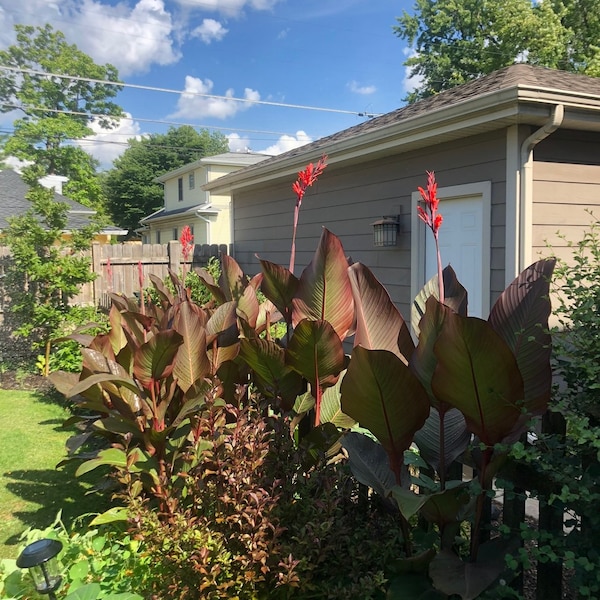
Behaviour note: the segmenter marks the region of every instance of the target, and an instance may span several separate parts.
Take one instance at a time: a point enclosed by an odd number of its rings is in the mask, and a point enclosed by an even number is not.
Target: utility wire
[[[146,122],[180,127],[183,126],[190,126],[194,128],[201,129],[226,130],[234,132],[253,133],[268,135],[275,135],[279,136],[286,135],[294,135],[287,132],[281,132],[262,130],[232,128],[220,126],[208,125],[194,125],[189,123],[137,117],[119,116],[115,117],[110,115],[89,113],[64,109],[56,109],[26,105],[22,105],[0,102],[0,106],[25,112],[32,111],[47,112],[61,114],[67,114],[77,116],[84,116],[90,119],[98,118]],[[118,134],[108,129],[97,133]],[[129,137],[135,137],[134,133]],[[123,135],[129,134],[119,134]]]
[[[356,116],[369,117],[381,116],[379,114],[368,114],[363,112],[346,110],[276,102],[260,100],[256,100],[195,92],[135,84],[124,83],[107,80],[96,79],[48,72],[32,69],[0,65],[0,70],[15,72],[25,74],[36,75],[104,85],[158,92],[220,100],[230,101],[276,107],[300,109],[341,114],[348,114]]]

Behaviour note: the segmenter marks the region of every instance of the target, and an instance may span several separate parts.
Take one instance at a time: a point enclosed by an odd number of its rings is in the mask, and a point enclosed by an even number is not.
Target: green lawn
[[[44,528],[53,522],[59,510],[63,509],[63,520],[68,523],[74,518],[85,513],[103,509],[96,495],[85,495],[86,486],[73,475],[76,465],[70,465],[57,471],[56,466],[65,456],[65,442],[73,432],[60,428],[69,412],[56,402],[29,391],[0,390],[0,558],[16,558],[19,534],[29,526]]]

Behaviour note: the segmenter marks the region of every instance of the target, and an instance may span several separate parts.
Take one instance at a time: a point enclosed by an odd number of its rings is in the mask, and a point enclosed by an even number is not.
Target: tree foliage
[[[404,64],[411,68],[411,76],[420,82],[416,90],[408,94],[406,99],[411,102],[424,98],[517,62],[523,62],[596,76],[600,75],[600,18],[596,0],[552,0],[541,2],[526,0],[416,0],[412,15],[405,11],[394,28],[395,34],[408,42],[413,52]]]
[[[50,26],[40,27],[16,25],[17,43],[0,52],[0,108],[1,112],[20,111],[24,116],[14,122],[14,132],[6,142],[5,153],[41,166],[46,173],[67,176],[69,180],[65,187],[66,195],[86,205],[98,208],[102,199],[102,191],[96,175],[97,162],[80,147],[72,143],[93,134],[91,127],[92,119],[103,128],[110,127],[114,118],[122,115],[122,109],[112,101],[122,87],[107,82],[119,83],[117,69],[109,64],[102,66],[95,64],[91,58],[76,47],[67,43],[63,34]],[[63,76],[74,76],[74,80]]]
[[[38,182],[38,177],[44,173],[39,167],[31,167],[23,176],[32,187],[27,197],[31,202],[31,207],[25,214],[9,218],[9,227],[3,232],[6,244],[10,247],[12,258],[7,274],[7,284],[12,312],[18,316],[20,326],[16,331],[17,335],[30,337],[35,347],[38,343],[45,347],[45,365],[49,365],[49,353],[52,340],[70,311],[69,300],[77,294],[82,284],[93,280],[94,275],[90,268],[90,258],[82,252],[90,248],[93,237],[97,230],[94,224],[82,229],[73,231],[66,237],[68,205],[55,200],[54,190],[44,188]]]
[[[163,187],[152,180],[162,174],[204,157],[225,152],[228,148],[227,139],[221,133],[211,133],[205,129],[197,131],[191,126],[186,125],[175,128],[170,128],[166,134],[153,134],[140,140],[130,139],[129,147],[114,163],[114,168],[107,173],[103,182],[107,198],[107,207],[113,222],[121,227],[133,230],[138,227],[140,219],[163,207]]]

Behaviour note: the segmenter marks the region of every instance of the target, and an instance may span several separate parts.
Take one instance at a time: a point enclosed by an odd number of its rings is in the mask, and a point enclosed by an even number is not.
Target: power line
[[[102,118],[121,120],[126,120],[134,122],[146,122],[180,127],[183,126],[190,126],[199,129],[225,130],[233,132],[254,133],[268,135],[275,135],[279,136],[286,135],[293,135],[288,132],[282,132],[262,130],[246,129],[209,125],[195,125],[185,122],[180,122],[155,119],[123,116],[113,117],[109,115],[89,113],[64,109],[55,109],[38,106],[20,105],[1,102],[1,106],[25,112],[30,111],[48,112],[60,114],[67,114],[75,116],[84,116],[89,119]],[[127,134],[120,134],[107,129],[105,133],[120,135],[129,135]],[[135,137],[134,133],[129,137]],[[95,132],[99,134],[104,132]]]
[[[340,109],[327,108],[260,100],[254,100],[246,98],[241,98],[180,90],[135,84],[131,84],[105,80],[89,78],[78,76],[61,74],[42,71],[20,67],[12,67],[0,65],[0,70],[15,72],[25,74],[36,75],[104,85],[108,85],[126,88],[189,96],[200,97],[211,99],[230,101],[267,106],[308,110],[341,114],[348,114],[356,116],[371,117],[380,116],[380,114],[369,114],[359,111],[352,111]]]

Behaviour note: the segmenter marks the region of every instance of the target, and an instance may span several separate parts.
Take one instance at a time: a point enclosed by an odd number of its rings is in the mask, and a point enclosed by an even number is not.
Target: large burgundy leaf
[[[255,339],[241,339],[239,355],[254,372],[257,385],[267,397],[281,398],[284,408],[290,409],[293,405],[296,398],[302,389],[302,377],[295,371],[285,364],[285,351],[274,342],[257,338]]]
[[[550,396],[552,377],[550,362],[551,350],[551,339],[548,330],[548,320],[551,310],[549,295],[550,280],[555,266],[555,258],[536,262],[523,271],[506,289],[495,303],[489,317],[489,323],[508,345],[515,355],[524,383],[526,409],[532,414],[543,414]]]
[[[299,281],[289,270],[284,267],[262,259],[261,262],[263,277],[261,289],[265,296],[272,302],[282,315],[287,323],[291,322],[292,308],[292,301],[296,294],[298,289]]]
[[[433,394],[431,387],[431,383],[437,362],[437,358],[434,352],[434,346],[441,331],[446,314],[442,304],[432,295],[427,299],[425,312],[419,324],[419,337],[418,344],[413,354],[409,365],[411,369],[416,375],[430,396],[430,401],[433,406],[439,410],[445,410],[445,407],[441,406],[439,400]]]
[[[204,268],[195,267],[194,270],[195,272],[209,291],[210,291],[217,304],[222,304],[228,301],[228,299],[225,294],[217,284],[214,280],[213,276]]]
[[[369,269],[360,263],[354,263],[348,270],[353,293],[356,313],[356,329],[354,343],[368,349],[380,349],[389,351],[404,359],[407,364],[414,350],[414,344],[407,326],[402,316],[393,303],[387,291],[375,277]]]
[[[442,275],[444,283],[444,304],[449,307],[455,312],[463,316],[467,316],[467,312],[468,296],[467,291],[458,280],[455,272],[450,265],[444,268]],[[414,333],[418,338],[420,329],[419,323],[425,312],[427,300],[432,296],[439,301],[439,293],[438,278],[437,274],[430,279],[420,291],[415,298],[412,305],[411,318],[411,325]]]
[[[186,392],[195,382],[207,375],[211,369],[206,350],[206,332],[205,327],[206,319],[205,315],[189,302],[183,302],[180,307],[173,328],[182,336],[183,342],[175,358],[173,374],[177,378],[179,386]]]
[[[211,316],[206,326],[207,338],[207,344],[211,344],[216,337],[223,332],[228,330],[236,326],[237,320],[236,312],[237,308],[237,303],[233,301],[220,305]]]
[[[434,351],[438,361],[432,380],[432,390],[438,400],[458,409],[463,413],[469,430],[476,435],[488,446],[498,443],[512,430],[520,415],[523,398],[523,381],[514,356],[508,346],[486,321],[472,317],[463,317],[438,303],[445,315],[442,327],[434,347]]]
[[[337,237],[325,228],[313,259],[301,276],[296,296],[293,300],[293,310],[292,321],[294,326],[304,319],[328,321],[336,332],[340,339],[344,340],[353,326],[354,318],[354,304],[351,287],[348,275],[348,263],[341,243]]]
[[[225,254],[221,258],[221,272],[219,280],[219,285],[227,300],[238,300],[243,293],[247,285],[247,280],[242,270],[234,259],[230,256]]]
[[[259,313],[259,304],[255,288],[248,285],[238,300],[237,311],[237,315],[253,330],[255,329]]]
[[[441,461],[440,432],[440,413],[433,407],[422,429],[417,432],[414,439],[422,458],[439,473],[441,463],[448,466],[465,452],[470,442],[471,435],[467,428],[464,417],[458,409],[451,409],[444,412],[444,462]]]
[[[305,318],[296,327],[285,352],[286,364],[298,372],[311,383],[313,390],[318,386],[322,388],[334,385],[345,365],[345,358],[342,343],[330,324],[326,321],[313,321]]]
[[[354,348],[348,369],[341,386],[341,405],[343,412],[373,433],[388,453],[391,467],[399,480],[403,461],[403,453],[412,443],[415,432],[421,429],[429,413],[429,403],[427,394],[417,378],[403,362],[394,354],[385,350],[369,350],[359,346]]]
[[[135,376],[140,383],[148,388],[152,383],[169,376],[173,371],[175,357],[183,341],[182,336],[174,330],[168,330],[159,332],[146,343],[136,350],[134,357],[134,372]]]

